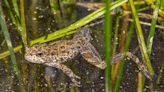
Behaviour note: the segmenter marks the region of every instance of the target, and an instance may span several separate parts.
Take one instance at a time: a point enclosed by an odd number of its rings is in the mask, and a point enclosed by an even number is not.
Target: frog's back
[[[48,47],[45,48],[49,49],[47,52],[48,55],[49,53],[51,57],[52,55],[56,60],[57,58],[57,61],[65,62],[66,61],[69,59],[73,59],[78,53],[79,55],[79,44],[75,43],[77,42],[73,40],[60,40],[62,41],[58,41],[53,43],[48,44]]]
[[[28,61],[32,61],[33,59],[33,62],[37,61],[38,64],[39,62],[40,61],[36,58],[41,59],[43,60],[41,61],[50,62],[48,61],[53,62],[51,61],[61,63],[61,62],[65,62],[69,60],[74,58],[74,57],[80,53],[80,51],[90,39],[89,36],[90,34],[86,31],[81,30],[79,31],[74,35],[73,39],[69,40],[63,40],[55,41],[48,43],[40,44],[32,46],[33,47],[28,47],[26,48],[26,52],[25,56],[26,56]]]
[[[48,44],[47,44],[46,48],[48,49],[47,51],[47,55],[50,54],[50,56],[53,56],[55,61],[56,58],[56,61],[55,62],[61,61],[59,62],[65,62],[69,60],[70,59],[72,59],[79,54],[81,49],[83,48],[84,44],[88,43],[90,39],[90,35],[88,30],[84,31],[85,30],[80,30],[74,35],[73,39],[69,40],[65,40],[55,41]]]

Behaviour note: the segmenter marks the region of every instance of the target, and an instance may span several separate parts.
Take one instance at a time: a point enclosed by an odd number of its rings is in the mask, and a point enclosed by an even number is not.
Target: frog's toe
[[[75,75],[76,80],[77,79],[82,79],[80,77]]]
[[[105,69],[106,68],[106,64],[105,61],[102,62],[96,65],[97,67],[101,69]]]
[[[73,85],[79,87],[81,86],[81,82],[74,79],[72,79]]]
[[[74,86],[76,86],[80,87],[81,82],[79,81],[80,77],[78,76],[73,76],[75,77],[71,78],[71,82],[72,81]]]

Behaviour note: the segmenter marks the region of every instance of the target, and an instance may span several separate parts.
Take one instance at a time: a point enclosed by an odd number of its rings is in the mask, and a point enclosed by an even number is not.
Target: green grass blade
[[[22,31],[21,32],[22,40],[25,45],[27,44],[27,40],[26,27],[25,17],[24,8],[24,0],[20,0],[20,4],[21,18],[21,29]]]
[[[13,67],[16,75],[18,76],[19,72],[18,67],[16,61],[15,55],[13,49],[13,47],[11,41],[10,36],[8,32],[7,26],[5,20],[2,9],[1,5],[0,8],[0,17],[1,15],[0,19],[1,27],[6,41],[9,51],[12,62],[14,67]]]
[[[101,16],[105,13],[104,7],[103,7],[99,9],[85,17],[76,22],[69,26],[65,28],[59,30],[48,35],[46,40],[45,38],[46,36],[43,36],[30,42],[30,45],[33,45],[37,43],[42,43],[54,40],[58,38],[62,37],[66,35],[69,35],[75,33],[75,29],[79,28],[79,27],[83,26],[88,23]],[[110,10],[115,9],[115,8],[120,6],[122,4],[128,1],[129,0],[120,0],[118,1],[117,1],[113,3],[109,4],[112,6],[110,6]],[[4,52],[0,54],[0,59],[5,57],[9,55],[8,51]],[[16,51],[18,51],[19,48],[20,50],[21,46],[17,46],[17,47],[13,49]]]
[[[112,56],[114,56],[117,50],[115,49],[117,49],[118,37],[119,25],[120,27],[119,23],[120,25],[120,13],[119,15],[120,11],[120,7],[118,7],[116,13],[117,11],[116,15],[117,14],[116,18],[116,22],[114,28],[114,39],[112,47]],[[115,69],[115,65],[112,65],[111,75],[112,77],[112,82],[116,81],[115,80],[116,76],[115,72],[116,70]],[[111,83],[113,84],[115,83]]]
[[[161,11],[164,11],[164,0],[160,0],[160,7]]]
[[[48,35],[47,39],[45,39],[45,36],[42,37],[32,42],[32,45],[36,43],[42,43],[54,40],[54,37],[57,35],[61,35],[65,34],[70,31],[74,30],[82,26],[83,26],[88,23],[101,16],[105,13],[105,11],[104,7],[102,8],[101,8],[85,17],[74,23],[67,27],[63,29],[59,30],[58,31]],[[110,4],[111,6],[110,5],[110,10],[111,10],[119,6],[127,1],[128,0],[122,0],[124,1],[120,0],[116,2]]]
[[[51,12],[52,12],[57,23],[62,23],[62,19],[63,21],[61,14],[62,14],[60,8],[61,3],[60,5],[61,2],[57,0],[49,0],[50,4]],[[70,0],[70,2],[71,2],[71,1]]]
[[[111,49],[111,42],[112,28],[112,24],[111,17],[112,17],[109,10],[110,8],[109,3],[111,3],[111,0],[104,0],[106,1],[105,4],[106,2],[105,15],[105,56],[106,58],[105,59],[107,67],[106,66],[105,73],[105,88],[106,92],[112,92],[112,87],[111,72],[111,52],[112,54]]]
[[[114,92],[118,92],[119,90],[121,80],[123,72],[124,65],[124,61],[122,60],[120,64],[120,65],[117,77],[116,82],[114,88]],[[126,44],[124,52],[127,52],[131,41],[132,35],[134,32],[134,23],[131,23],[130,27],[127,38],[126,42],[125,46]]]
[[[16,0],[12,0],[13,5],[14,9],[15,12],[18,17],[20,17],[19,10],[18,11],[18,6],[17,2],[19,1]]]
[[[5,38],[9,51],[10,56],[13,66],[14,71],[16,75],[19,80],[19,83],[22,84],[23,84],[23,82],[21,78],[20,71],[18,68],[18,66],[16,60],[16,59],[13,48],[10,37],[7,27],[3,13],[2,6],[0,3],[0,14],[1,18],[0,16],[0,22],[1,28],[3,32]],[[24,92],[24,89],[21,87],[20,87],[22,92]]]
[[[153,67],[152,67],[148,53],[148,52],[145,42],[144,37],[142,31],[142,30],[139,19],[137,15],[137,14],[134,4],[133,0],[129,0],[130,5],[131,7],[134,20],[137,30],[136,31],[138,37],[139,45],[141,52],[143,61],[144,61],[147,66],[148,69],[152,76],[153,78],[154,72]],[[143,77],[145,77],[141,75],[139,80],[138,83],[139,81],[138,85],[138,89],[137,87],[138,92],[142,92],[143,90],[143,86],[144,84],[142,83],[146,83],[145,82]]]
[[[148,38],[147,43],[147,47],[149,55],[151,54],[152,47],[153,41],[155,30],[156,23],[157,21],[159,8],[160,4],[160,0],[157,0],[155,8],[153,14],[153,19],[152,20],[150,29]]]
[[[136,32],[138,37],[139,45],[139,46],[141,50],[142,56],[147,66],[149,71],[150,71],[152,75],[154,75],[154,71],[151,64],[148,53],[147,54],[147,49],[144,38],[141,27],[138,16],[137,15],[133,0],[129,0],[132,11],[132,12],[136,26],[137,30]]]
[[[8,0],[4,0],[4,2],[8,10],[8,11],[13,23],[16,27],[19,34],[21,34],[21,25],[19,20],[16,16],[15,18],[14,15],[12,11],[12,9],[9,4]]]
[[[57,0],[49,0],[52,13],[54,14],[58,13],[56,12],[59,11],[59,7],[58,2]]]
[[[121,61],[120,66],[117,77],[115,78],[117,78],[114,86],[114,91],[112,92],[119,92],[120,84],[122,76],[122,74],[124,66],[124,62]]]

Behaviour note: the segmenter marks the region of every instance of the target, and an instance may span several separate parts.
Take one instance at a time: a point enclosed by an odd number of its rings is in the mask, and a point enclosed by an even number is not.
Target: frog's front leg
[[[74,74],[73,71],[63,64],[59,63],[55,63],[53,62],[51,63],[45,63],[46,65],[57,68],[63,71],[63,73],[65,73],[70,79],[71,77],[71,81],[77,86],[79,86],[80,83],[75,79],[80,79],[80,77]]]
[[[83,47],[82,45],[82,50],[81,48],[80,52],[83,58],[93,65],[101,69],[105,69],[106,65],[105,63],[101,58],[99,54],[92,44],[90,43],[86,43]]]

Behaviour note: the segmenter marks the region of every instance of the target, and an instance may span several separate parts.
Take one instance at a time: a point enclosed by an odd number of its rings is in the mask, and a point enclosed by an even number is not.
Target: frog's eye
[[[41,53],[37,53],[38,56],[42,56],[44,54],[40,52]]]

